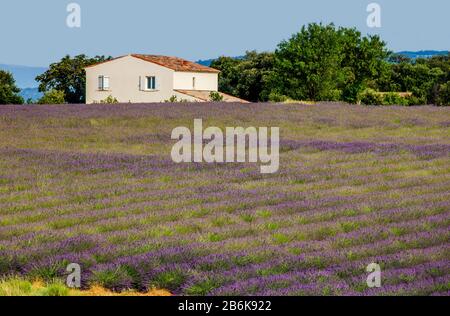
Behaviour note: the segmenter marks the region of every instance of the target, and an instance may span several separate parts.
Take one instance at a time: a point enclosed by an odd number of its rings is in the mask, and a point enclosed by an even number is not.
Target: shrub
[[[343,94],[341,90],[337,89],[330,89],[324,96],[324,100],[329,101],[339,101],[343,99],[342,96]]]
[[[216,288],[220,286],[220,282],[216,280],[209,278],[207,278],[203,280],[195,283],[185,289],[185,294],[191,296],[205,296]]]
[[[110,95],[105,99],[100,101],[101,104],[115,104],[119,103],[117,99],[118,98],[116,98],[111,95]]]
[[[368,88],[361,92],[358,98],[360,103],[361,103],[365,105],[379,105],[383,104],[383,98],[381,94],[372,89]]]
[[[420,97],[413,95],[412,96],[408,98],[409,104],[410,105],[420,105],[427,104],[427,100],[426,97]]]
[[[125,270],[124,268],[118,267],[113,268],[107,268],[100,271],[94,271],[91,281],[92,283],[97,284],[105,288],[115,291],[130,289],[132,284],[132,279]]]
[[[31,265],[27,270],[27,275],[32,278],[42,280],[48,282],[52,281],[63,275],[64,275],[68,262],[64,260],[62,261],[56,261],[44,262]]]
[[[422,104],[423,99],[415,97],[412,95],[406,97],[397,92],[389,92],[385,93],[376,91],[372,89],[368,88],[361,92],[358,97],[359,103],[366,105],[400,105],[405,106],[418,104]]]
[[[212,91],[209,96],[212,102],[222,102],[224,98],[223,95],[222,96],[219,92],[213,91]]]
[[[170,99],[163,101],[166,103],[184,103],[189,102],[188,100],[184,99],[178,99],[178,97],[174,95],[169,98]]]
[[[176,103],[178,100],[177,96],[174,95],[172,96],[167,100],[164,101],[167,103]]]
[[[284,95],[282,95],[276,92],[271,92],[269,96],[269,101],[274,102],[284,102],[288,100],[288,97]]]
[[[397,93],[393,92],[391,92],[384,94],[383,97],[382,105],[406,105],[404,106],[410,105],[409,100],[409,98],[403,97]]]
[[[165,289],[174,292],[181,288],[187,278],[187,273],[179,269],[175,269],[172,271],[166,271],[159,274],[150,282],[149,287],[159,289]]]
[[[62,91],[53,89],[53,90],[48,91],[39,99],[37,103],[40,104],[64,104],[65,102],[65,93]]]

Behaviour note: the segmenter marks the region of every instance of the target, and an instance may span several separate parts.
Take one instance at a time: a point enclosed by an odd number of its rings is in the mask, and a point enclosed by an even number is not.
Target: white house
[[[111,96],[115,98],[122,103],[139,103],[162,102],[175,96],[179,100],[185,100],[193,102],[209,102],[211,92],[218,92],[218,70],[175,57],[151,55],[131,54],[85,68],[86,72],[86,104],[97,103]],[[243,100],[221,93],[224,102],[247,102]]]

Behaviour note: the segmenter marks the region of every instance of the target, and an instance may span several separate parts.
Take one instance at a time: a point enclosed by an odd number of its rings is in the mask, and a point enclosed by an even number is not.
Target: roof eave
[[[84,67],[83,69],[85,70],[89,68],[93,68],[100,65],[110,62],[123,58],[128,56],[129,55],[124,55],[122,56],[121,56],[108,60],[101,62],[88,66]]]

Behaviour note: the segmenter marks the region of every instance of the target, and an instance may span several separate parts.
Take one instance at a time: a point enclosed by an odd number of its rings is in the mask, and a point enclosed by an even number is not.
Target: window
[[[193,77],[192,82],[193,90],[195,90],[196,86],[196,79],[197,78]]]
[[[109,77],[103,75],[98,77],[99,81],[98,82],[98,89],[102,91],[110,90],[109,89]]]
[[[146,77],[146,89],[149,90],[156,90],[156,77],[152,76],[148,76],[150,77]]]

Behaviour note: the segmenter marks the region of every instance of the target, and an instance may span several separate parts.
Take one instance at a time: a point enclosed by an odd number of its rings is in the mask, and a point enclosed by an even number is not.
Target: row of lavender
[[[47,107],[29,109],[0,107],[0,127],[4,137],[0,152],[0,275],[21,274],[29,278],[51,279],[65,277],[67,263],[79,263],[82,268],[83,287],[99,284],[115,290],[165,288],[177,294],[200,295],[360,295],[405,294],[448,295],[450,279],[450,203],[448,110],[434,108],[398,109],[401,115],[391,109],[374,109],[328,105],[320,107],[303,106],[231,105],[191,105],[136,105],[138,106]],[[282,127],[281,171],[274,175],[260,175],[255,164],[208,165],[204,164],[175,165],[166,154],[171,143],[165,127],[189,122],[201,115],[219,126],[237,122],[258,126],[278,124]],[[383,287],[373,289],[367,288],[365,267],[372,262],[381,264]],[[82,147],[94,141],[95,147],[108,149],[106,153]],[[35,137],[32,143],[19,138],[25,134]]]

